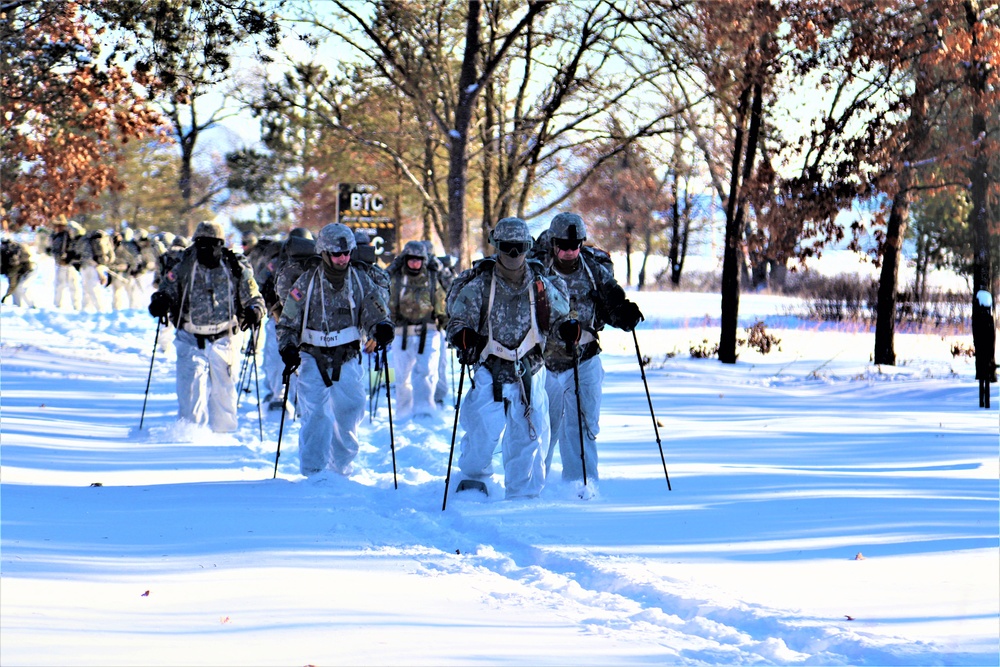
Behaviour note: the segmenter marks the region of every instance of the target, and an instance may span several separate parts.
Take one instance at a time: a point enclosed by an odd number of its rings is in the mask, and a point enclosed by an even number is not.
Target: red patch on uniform
[[[166,275],[167,280],[171,282],[173,282],[177,279],[173,271],[171,269]]]
[[[297,302],[301,300],[303,296],[301,292],[297,288],[293,288],[289,293],[289,296]]]

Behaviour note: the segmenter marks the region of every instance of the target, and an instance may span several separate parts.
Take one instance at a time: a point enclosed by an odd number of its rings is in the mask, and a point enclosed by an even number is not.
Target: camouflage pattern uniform
[[[76,239],[68,226],[65,216],[61,216],[54,224],[55,229],[50,238],[47,253],[53,256],[55,261],[54,306],[62,309],[64,302],[64,298],[68,296],[69,305],[77,312],[81,307],[81,276],[74,264],[78,259],[76,248]]]
[[[97,312],[101,312],[103,308],[104,295],[103,288],[107,286],[109,281],[108,266],[114,262],[114,250],[112,242],[105,230],[96,230],[83,237],[76,243],[82,262],[80,271],[82,283],[82,291],[83,297],[82,310],[90,306]]]
[[[545,481],[544,454],[549,444],[548,400],[545,391],[545,371],[542,356],[546,338],[566,319],[569,309],[566,287],[558,277],[545,275],[540,264],[523,261],[532,241],[524,221],[516,218],[506,218],[497,223],[490,240],[501,252],[482,261],[457,278],[449,299],[448,339],[459,349],[464,348],[460,341],[467,328],[480,334],[475,349],[479,351],[472,389],[461,405],[460,421],[465,430],[461,443],[459,466],[466,478],[482,480],[493,474],[492,457],[497,445],[501,444],[507,498],[538,497]],[[518,262],[523,272],[520,282],[514,283],[505,277]],[[504,242],[522,244],[517,256],[503,252]]]
[[[13,305],[34,308],[35,304],[27,290],[28,285],[35,268],[31,251],[28,246],[9,239],[3,239],[0,251],[0,271],[8,280],[8,287],[0,302],[4,301],[11,295]]]
[[[268,304],[270,315],[266,326],[267,336],[264,349],[264,363],[266,382],[269,391],[273,396],[268,409],[281,409],[284,364],[281,359],[276,325],[281,315],[284,303],[295,282],[307,268],[317,266],[321,260],[315,249],[315,241],[311,233],[306,228],[298,228],[281,243],[277,252],[266,264],[264,270],[268,276],[269,287],[266,299],[270,300]],[[298,385],[298,374],[293,374],[289,379],[289,403],[293,406],[298,406],[300,416],[305,416],[297,399]]]
[[[177,330],[175,338],[177,362],[177,392],[180,419],[199,425],[208,425],[214,432],[234,432],[237,427],[237,403],[236,372],[239,344],[232,338],[240,329],[240,323],[254,309],[257,321],[264,314],[264,303],[252,274],[252,269],[244,257],[219,246],[222,254],[212,262],[199,255],[198,239],[204,237],[223,241],[222,229],[217,223],[201,222],[194,233],[195,245],[184,250],[179,262],[162,277],[159,290],[152,297],[150,311],[156,316],[153,303],[166,299]]]
[[[441,344],[441,353],[439,357],[438,378],[434,393],[434,400],[436,405],[443,406],[448,396],[449,391],[448,372],[448,364],[449,358],[453,358],[449,351],[446,333],[442,328],[440,332]],[[453,266],[453,258],[447,255],[435,258],[437,264],[436,273],[440,286],[447,295],[454,279]],[[433,256],[433,246],[429,241],[425,241],[429,258]],[[454,370],[454,364],[451,369]]]
[[[442,335],[447,319],[445,304],[446,293],[438,281],[437,272],[430,269],[425,245],[419,241],[409,241],[401,254],[402,260],[399,269],[392,277],[389,303],[391,316],[396,326],[396,342],[392,354],[395,379],[397,414],[401,420],[414,416],[431,416],[437,413],[434,397],[434,392],[438,381],[439,365],[442,349]],[[411,260],[420,262],[419,269],[413,270],[408,265]]]
[[[298,396],[303,415],[299,438],[300,470],[303,475],[313,475],[328,469],[347,475],[359,450],[357,430],[363,416],[365,404],[364,370],[361,364],[361,339],[367,335],[375,336],[375,328],[388,327],[391,336],[391,324],[387,322],[388,308],[381,290],[365,271],[349,264],[342,270],[333,269],[326,260],[301,274],[288,293],[277,328],[281,357],[286,360],[286,372],[290,372],[300,359]],[[356,246],[353,234],[345,225],[333,223],[321,229],[316,247],[320,253],[348,253]]]
[[[582,217],[571,213],[561,213],[552,220],[544,245],[539,240],[536,257],[543,261],[550,274],[564,279],[570,298],[570,317],[581,323],[581,334],[578,340],[580,401],[579,420],[574,375],[574,349],[558,337],[549,338],[545,350],[545,363],[548,371],[546,389],[549,399],[549,412],[552,441],[546,457],[547,473],[557,442],[562,464],[562,480],[569,482],[583,481],[584,473],[580,442],[580,422],[584,428],[584,451],[587,482],[595,486],[587,494],[593,495],[599,478],[596,439],[598,433],[604,371],[600,356],[599,333],[607,324],[630,331],[635,325],[628,313],[638,313],[638,309],[628,300],[608,267],[592,259],[589,251],[579,251],[587,235]],[[568,263],[558,261],[557,253],[558,243],[578,247],[576,258]]]
[[[127,228],[114,236],[114,257],[109,265],[109,283],[111,294],[111,305],[113,310],[118,310],[124,307],[133,308],[138,307],[133,301],[136,295],[134,287],[134,273],[142,262],[142,258],[132,243],[133,231]]]

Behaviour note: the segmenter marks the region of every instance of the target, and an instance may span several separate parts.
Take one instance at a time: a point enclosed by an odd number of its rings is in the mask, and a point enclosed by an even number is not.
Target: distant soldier
[[[364,372],[360,357],[362,337],[371,338],[374,348],[382,349],[393,340],[393,325],[388,319],[388,308],[381,291],[367,273],[351,265],[351,252],[356,245],[353,233],[344,225],[332,222],[321,229],[315,246],[321,257],[320,263],[301,274],[288,294],[278,326],[279,348],[288,376],[300,366],[298,400],[304,409],[299,438],[300,468],[303,475],[314,475],[328,469],[343,475],[349,474],[360,446],[357,430],[363,416],[365,403]]]
[[[994,317],[992,295],[986,290],[979,290],[973,300],[972,321],[973,338],[976,356],[976,378],[979,383],[979,407],[990,409],[990,382],[997,382],[996,373],[997,366],[995,362],[996,324]]]
[[[449,394],[448,362],[452,357],[445,330],[440,330],[441,342],[441,351],[439,358],[438,377],[434,394],[435,405],[442,407]],[[439,282],[444,292],[448,294],[455,276],[454,271],[456,262],[454,257],[447,255],[437,258],[438,264],[437,274]],[[433,254],[433,248],[430,242],[426,242],[428,246],[428,253]],[[454,362],[452,362],[452,370],[454,370]]]
[[[141,256],[132,242],[134,231],[126,226],[124,229],[113,236],[114,253],[109,266],[109,284],[111,296],[111,305],[113,310],[139,307],[132,300],[135,294],[134,285],[135,280],[134,275],[142,261]]]
[[[54,230],[50,238],[47,252],[55,259],[54,304],[55,308],[62,308],[64,303],[77,311],[81,309],[81,277],[79,271],[74,265],[79,259],[76,249],[77,238],[72,232],[65,216],[59,216],[53,223]]]
[[[268,280],[271,284],[270,297],[266,294],[265,299],[269,301],[268,306],[270,317],[267,324],[268,330],[265,357],[266,381],[272,398],[268,409],[280,409],[281,405],[285,364],[281,359],[277,336],[277,324],[289,292],[299,277],[308,269],[319,265],[320,259],[312,233],[307,228],[294,228],[280,246],[279,252],[269,264],[271,274]],[[292,373],[289,377],[289,396],[297,396],[297,375]]]
[[[460,421],[465,430],[458,465],[465,478],[459,482],[458,491],[471,485],[486,492],[484,481],[493,474],[492,457],[497,445],[501,445],[507,498],[538,497],[545,482],[544,456],[550,437],[543,352],[547,340],[568,317],[569,307],[565,284],[558,277],[546,276],[542,265],[525,260],[533,242],[525,222],[518,218],[503,218],[491,232],[490,241],[499,253],[478,263],[455,279],[449,299],[449,338],[463,365],[476,365],[473,387],[461,404]]]
[[[593,497],[599,479],[596,437],[598,433],[604,371],[600,357],[599,333],[607,324],[631,332],[642,319],[642,314],[636,304],[628,300],[613,276],[608,257],[589,247],[584,247],[587,231],[582,217],[572,213],[561,213],[553,218],[546,236],[548,245],[537,249],[537,255],[551,273],[565,281],[570,299],[570,320],[565,329],[572,334],[568,340],[549,338],[545,350],[545,362],[548,373],[546,387],[549,399],[549,410],[552,441],[546,460],[547,470],[553,448],[558,444],[564,481],[582,483],[586,466],[587,489],[576,489],[582,496]],[[585,459],[581,459],[580,428],[582,423]],[[576,389],[578,383],[580,390],[578,399]]]
[[[396,404],[400,420],[413,416],[432,416],[437,412],[434,397],[439,371],[439,362],[442,350],[440,331],[444,332],[447,319],[445,304],[446,293],[439,282],[436,271],[429,268],[426,244],[420,241],[410,241],[403,248],[400,265],[396,271],[391,273],[390,314],[395,324],[397,342],[392,351],[393,364],[395,372]]]
[[[12,297],[12,301],[15,306],[24,306],[34,308],[35,304],[28,292],[27,287],[35,266],[31,252],[27,245],[8,239],[3,239],[0,251],[0,273],[8,278],[8,287],[0,302],[6,301],[7,297]]]
[[[195,230],[193,246],[183,251],[180,260],[162,278],[159,290],[152,295],[148,311],[155,317],[164,318],[169,314],[177,329],[175,340],[177,361],[177,392],[180,419],[190,423],[209,426],[214,432],[234,432],[237,427],[237,393],[235,372],[238,347],[232,338],[239,331],[259,323],[264,314],[264,303],[252,274],[252,270],[244,257],[224,247],[224,235],[220,224],[202,221]]]
[[[77,246],[82,262],[81,271],[83,299],[82,308],[93,307],[95,312],[103,311],[104,290],[109,284],[109,277],[108,268],[114,261],[114,249],[112,240],[104,230],[95,230],[78,240]]]

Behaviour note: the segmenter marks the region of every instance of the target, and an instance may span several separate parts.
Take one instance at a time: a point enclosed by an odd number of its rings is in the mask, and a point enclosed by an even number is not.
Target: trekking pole
[[[252,367],[257,401],[259,430],[260,441],[263,442],[261,405],[259,390],[259,383],[258,368],[256,360],[256,355],[254,355]],[[256,349],[256,341],[259,340],[259,325],[255,325],[252,334],[254,337],[254,349]]]
[[[387,374],[381,361],[380,357],[376,354],[375,357],[375,366],[376,372],[375,381],[375,385],[372,391],[373,401],[373,405],[372,414],[377,413],[383,377],[383,372],[386,372],[386,380],[388,378]]]
[[[580,393],[579,370],[579,348],[575,343],[573,347],[574,375],[574,384],[577,410],[579,434],[581,462],[582,466],[584,487],[587,487],[587,471],[586,467],[582,411]]]
[[[394,443],[394,436],[392,416],[390,389],[390,380],[388,372],[387,348],[382,348],[382,363],[386,378],[385,382],[390,433],[390,444],[392,455],[393,472],[394,482],[394,488],[398,489],[396,473],[396,461]]]
[[[252,376],[251,373],[250,358],[253,357],[255,363],[255,354],[253,342],[253,331],[247,339],[240,371],[237,387],[238,396],[237,401],[237,409],[242,399],[242,394],[249,393],[249,384]]]
[[[367,381],[369,385],[368,389],[369,397],[369,420],[371,424],[373,420],[373,386],[372,365],[372,354],[368,353],[365,353],[367,357],[367,367],[368,365]]]
[[[659,450],[668,488],[672,492],[672,487],[670,481],[657,424],[646,377],[644,370],[644,366],[638,344],[637,336],[633,328],[633,338],[639,366],[649,406],[655,434],[656,440]]]
[[[452,462],[459,419],[460,405],[466,368],[461,364],[455,407],[455,414],[447,471],[442,510],[445,511],[446,507],[452,466]]]
[[[283,428],[285,420],[286,406],[289,390],[291,373],[283,373],[283,381],[284,387],[281,411],[282,410],[280,421],[275,460],[273,479],[276,478],[279,456],[280,458],[280,448],[283,432]]]
[[[155,353],[158,343],[158,337],[164,318],[158,318],[154,342],[145,392],[139,428],[140,431],[143,425],[145,412],[151,380],[151,375],[155,358]]]

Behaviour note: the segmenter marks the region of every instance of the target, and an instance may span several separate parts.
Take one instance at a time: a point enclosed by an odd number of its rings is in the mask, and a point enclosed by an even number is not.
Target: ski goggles
[[[497,247],[500,252],[511,257],[515,258],[522,254],[525,254],[530,248],[530,243],[525,241],[497,241]]]
[[[557,249],[564,251],[571,251],[579,249],[582,247],[583,241],[578,239],[573,240],[554,238],[553,242]]]

